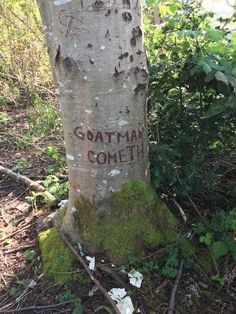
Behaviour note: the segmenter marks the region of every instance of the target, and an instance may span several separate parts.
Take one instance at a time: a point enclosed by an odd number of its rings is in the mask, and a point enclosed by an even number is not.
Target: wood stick
[[[0,242],[2,242],[7,239],[10,238],[20,232],[26,229],[30,226],[32,226],[38,223],[36,222],[32,223],[29,223],[21,228],[16,230],[10,234],[5,236],[6,237],[0,238]]]
[[[115,314],[121,314],[115,303],[109,295],[105,289],[101,284],[95,277],[89,268],[84,260],[79,254],[76,250],[68,240],[63,232],[59,229],[58,230],[62,238],[66,244],[84,268],[92,281],[96,284],[99,289],[110,304],[115,312]]]
[[[127,291],[127,286],[123,279],[114,271],[108,266],[107,265],[99,264],[101,265],[97,265],[97,269],[98,269],[105,273],[116,281],[121,287],[126,289]]]
[[[15,249],[3,251],[4,254],[11,254],[15,253],[19,251],[27,250],[28,249],[36,246],[36,244],[30,244],[32,245],[27,245],[23,247],[20,247]]]
[[[30,306],[22,308],[18,308],[10,310],[4,310],[4,313],[13,313],[27,311],[32,311],[37,310],[48,309],[57,307],[62,306],[73,303],[76,300],[69,300],[71,301],[67,301],[51,305],[39,306]],[[2,308],[0,309],[1,311],[2,309]]]
[[[179,268],[177,277],[176,277],[173,288],[172,289],[170,297],[169,302],[168,314],[174,314],[175,310],[174,309],[175,302],[175,298],[177,290],[182,273],[184,263],[184,259],[181,259]]]
[[[45,188],[37,182],[33,181],[27,177],[14,172],[11,170],[2,166],[0,166],[0,174],[3,174],[12,178],[16,181],[18,181],[24,184],[30,188],[30,189],[35,191],[38,192],[42,192],[43,195],[49,198],[52,202],[55,201],[55,198],[51,193],[47,192]]]

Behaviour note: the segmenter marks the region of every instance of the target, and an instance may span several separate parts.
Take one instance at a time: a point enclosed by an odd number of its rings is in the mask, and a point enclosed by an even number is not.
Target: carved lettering
[[[74,134],[79,138],[83,140],[85,138],[85,134],[84,133],[80,131],[81,127],[76,127],[74,131]]]
[[[96,160],[97,158],[97,163],[101,165],[105,164],[106,163],[107,157],[106,153],[102,152],[100,152],[97,156]]]
[[[112,135],[115,135],[115,132],[104,132],[105,136],[106,134],[108,138],[108,143],[111,143]]]
[[[99,139],[102,144],[103,140],[102,132],[98,131],[95,138],[95,142],[99,141],[97,140]]]
[[[144,156],[144,146],[143,141],[144,133],[143,135],[144,130],[142,128],[132,129],[134,130],[108,132],[96,131],[91,129],[85,130],[81,127],[76,127],[74,131],[75,136],[80,140],[84,141],[86,140],[95,143],[102,143],[103,145],[118,144],[118,148],[114,152],[114,148],[112,148],[112,151],[105,151],[88,150],[87,155],[87,160],[91,163],[99,165],[115,165],[119,164],[124,163],[134,162],[143,158]],[[125,143],[133,143],[126,146]]]
[[[137,137],[136,130],[132,130],[131,135],[131,142],[136,141],[137,141]]]
[[[121,163],[128,162],[128,160],[126,154],[126,150],[124,149],[120,150],[119,149],[118,155],[119,153],[119,160]]]
[[[124,134],[119,133],[121,132],[117,132],[117,141],[119,144],[121,137],[122,139],[126,138],[126,141],[129,142],[129,132],[128,131]]]
[[[87,136],[88,140],[93,141],[94,136],[92,131],[89,130],[87,133]]]
[[[135,145],[131,145],[133,146],[127,146],[127,149],[130,149],[130,161],[133,161],[134,157],[134,151]]]
[[[108,152],[108,162],[109,166],[111,164],[117,164],[117,154],[116,153],[112,153]]]
[[[95,153],[93,151],[89,150],[88,153],[88,159],[91,163],[95,163],[94,158],[93,160]]]

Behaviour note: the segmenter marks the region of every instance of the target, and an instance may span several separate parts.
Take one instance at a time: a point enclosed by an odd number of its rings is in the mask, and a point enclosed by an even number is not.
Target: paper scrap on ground
[[[134,309],[131,298],[129,296],[125,296],[127,295],[127,292],[124,290],[126,289],[118,288],[112,288],[108,293],[111,297],[113,300],[117,302],[117,307],[121,313],[122,314],[132,314],[134,311]]]
[[[68,200],[61,200],[58,204],[59,207],[61,208],[66,206],[68,202]]]
[[[94,271],[95,269],[95,257],[86,256],[86,258],[89,262],[89,266],[88,266],[90,270]]]
[[[136,288],[140,288],[143,280],[143,275],[139,272],[133,269],[128,273],[129,280],[131,285],[138,287]]]

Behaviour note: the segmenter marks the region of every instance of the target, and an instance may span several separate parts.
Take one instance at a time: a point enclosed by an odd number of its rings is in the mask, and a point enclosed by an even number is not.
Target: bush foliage
[[[184,198],[190,193],[207,199],[211,192],[216,193],[218,177],[226,170],[221,167],[225,162],[235,162],[234,154],[236,138],[235,128],[236,124],[236,33],[231,32],[229,28],[236,19],[236,14],[226,19],[220,18],[217,23],[213,23],[214,14],[203,10],[199,1],[161,0],[163,1],[150,1],[154,6],[146,8],[145,26],[146,30],[146,42],[149,65],[150,81],[149,115],[150,131],[152,180],[154,186],[168,193]],[[158,17],[157,21],[154,20],[153,10]]]

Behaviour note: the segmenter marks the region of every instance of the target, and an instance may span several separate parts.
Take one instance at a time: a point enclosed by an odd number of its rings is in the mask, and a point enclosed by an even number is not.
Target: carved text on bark
[[[106,131],[100,131],[89,129],[85,130],[81,127],[75,127],[74,132],[75,136],[81,141],[89,141],[94,143],[95,148],[87,150],[87,159],[89,163],[101,165],[114,165],[133,162],[140,160],[144,158],[143,130],[139,128],[137,129],[121,131],[114,131],[110,132]],[[104,144],[103,149],[99,149],[96,152],[96,143],[100,144]],[[116,149],[114,149],[114,143],[119,147]],[[109,150],[109,145],[113,147]],[[107,145],[108,149],[104,149]]]

